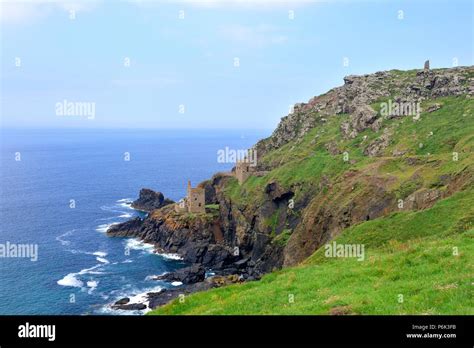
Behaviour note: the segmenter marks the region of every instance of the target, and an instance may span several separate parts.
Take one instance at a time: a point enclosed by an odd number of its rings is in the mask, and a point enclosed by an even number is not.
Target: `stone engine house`
[[[205,189],[200,187],[192,188],[190,180],[188,181],[187,196],[182,200],[175,205],[175,211],[181,213],[187,212],[190,213],[205,213]]]
[[[250,164],[250,163],[243,161],[239,161],[236,163],[235,172],[235,176],[240,184],[241,184],[252,174],[253,170],[253,169]]]

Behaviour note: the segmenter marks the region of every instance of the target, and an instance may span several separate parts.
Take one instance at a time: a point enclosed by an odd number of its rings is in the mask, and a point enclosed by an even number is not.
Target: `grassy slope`
[[[260,281],[230,286],[191,295],[182,304],[177,301],[150,313],[155,314],[329,314],[334,312],[364,314],[474,314],[474,306],[472,293],[474,242],[474,190],[461,192],[439,202],[433,207],[424,211],[396,213],[346,229],[335,241],[342,243],[361,243],[365,245],[366,258],[363,262],[348,258],[326,258],[320,249],[301,265],[269,274]],[[258,201],[267,182],[277,180],[286,186],[296,184],[303,190],[316,185],[324,174],[334,179],[351,169],[363,170],[376,162],[383,161],[376,174],[397,177],[396,184],[391,188],[401,199],[420,187],[439,187],[439,177],[444,174],[454,174],[473,166],[474,130],[474,101],[463,97],[449,97],[436,100],[444,106],[440,110],[424,115],[418,123],[408,119],[386,120],[384,126],[394,128],[394,136],[382,159],[363,156],[363,148],[380,134],[367,129],[355,139],[345,140],[340,137],[339,126],[345,115],[331,118],[320,127],[313,129],[302,141],[288,144],[268,154],[263,160],[280,165],[265,177],[252,177],[241,186],[234,181],[229,182],[227,193],[235,203],[243,205]],[[341,160],[342,155],[330,156],[323,145],[333,140],[342,151],[348,151],[356,163],[350,164]],[[419,165],[406,165],[405,156],[419,158]],[[391,157],[393,149],[408,151],[404,157]],[[453,161],[451,155],[454,151],[459,153],[459,161]],[[415,186],[413,176],[415,172],[418,182]],[[453,255],[453,248],[457,248],[459,255]],[[289,296],[294,296],[294,303],[289,303]],[[405,300],[399,304],[400,293]]]
[[[472,293],[474,242],[474,197],[473,190],[459,193],[438,203],[432,208],[424,211],[395,213],[388,217],[366,222],[346,230],[336,242],[365,243],[365,261],[358,261],[353,258],[326,258],[322,248],[302,265],[268,274],[260,281],[230,286],[192,295],[186,298],[184,303],[174,302],[153,312],[152,314],[328,314],[335,310],[358,314],[474,314],[474,305]],[[403,294],[403,303],[399,303],[399,294]],[[290,295],[294,295],[294,303],[289,303]]]
[[[400,185],[404,179],[408,180],[415,171],[421,168],[417,173],[424,178],[426,188],[435,185],[441,174],[458,172],[467,165],[473,165],[474,135],[474,123],[472,119],[474,112],[474,101],[463,97],[447,97],[435,100],[444,106],[433,113],[423,113],[420,121],[414,122],[409,118],[385,120],[383,126],[393,129],[394,133],[390,144],[385,150],[383,160],[387,163],[381,168],[386,174],[398,176]],[[334,181],[347,170],[362,170],[371,164],[380,161],[379,157],[371,158],[363,155],[364,147],[383,133],[370,130],[363,131],[354,139],[342,139],[339,127],[346,115],[340,115],[329,118],[327,122],[313,129],[299,143],[291,142],[268,154],[259,160],[279,166],[264,177],[250,177],[242,186],[234,179],[227,188],[228,195],[235,204],[248,205],[262,200],[264,195],[262,187],[269,182],[275,180],[284,186],[297,185],[295,200],[299,199],[300,193],[318,185],[324,175]],[[394,149],[407,151],[406,156],[418,157],[427,164],[422,167],[408,166],[401,157],[391,157]],[[331,141],[335,143],[342,153],[338,155],[330,155],[324,146]],[[350,160],[356,160],[355,164],[343,161],[343,151],[348,151]],[[451,161],[455,150],[459,155],[459,162]],[[426,101],[421,107],[425,109],[434,101]]]

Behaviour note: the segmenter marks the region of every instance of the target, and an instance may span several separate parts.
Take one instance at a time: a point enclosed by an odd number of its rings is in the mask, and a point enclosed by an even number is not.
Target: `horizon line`
[[[183,130],[188,131],[210,130],[217,131],[221,130],[258,131],[273,131],[275,128],[246,128],[224,127],[218,127],[214,128],[208,127],[185,128],[169,127],[108,127],[55,127],[43,126],[45,127],[37,126],[0,126],[0,130],[175,130],[179,131]]]

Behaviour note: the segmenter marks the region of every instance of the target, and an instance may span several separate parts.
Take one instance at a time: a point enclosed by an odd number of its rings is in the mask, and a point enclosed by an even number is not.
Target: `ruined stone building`
[[[258,176],[256,177],[264,176],[269,173],[267,172],[269,171],[262,171],[257,170],[257,167],[252,165],[252,163],[250,163],[244,160],[245,161],[238,161],[236,164],[234,176],[236,177],[240,185],[242,184],[246,181],[248,177],[253,176]]]
[[[236,164],[235,171],[235,175],[240,185],[241,184],[252,174],[253,169],[250,164],[250,163],[243,161],[238,161]]]
[[[205,189],[200,187],[192,188],[190,180],[189,182],[188,180],[187,195],[184,199],[179,202],[175,204],[175,211],[181,213],[187,212],[190,213],[205,213]]]

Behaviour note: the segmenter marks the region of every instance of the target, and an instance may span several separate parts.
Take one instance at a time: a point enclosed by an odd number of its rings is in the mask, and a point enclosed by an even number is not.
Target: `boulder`
[[[173,200],[165,199],[164,195],[160,192],[156,192],[150,189],[144,188],[140,189],[139,198],[133,202],[131,206],[135,209],[147,212],[150,212],[154,210],[175,202],[171,201]]]
[[[205,268],[200,264],[193,264],[192,266],[186,267],[173,272],[167,273],[161,276],[154,278],[158,280],[163,280],[171,282],[176,281],[182,282],[184,284],[191,284],[199,282],[205,280]]]
[[[128,297],[124,297],[126,298],[123,298],[115,302],[114,305],[122,305],[126,304],[130,302],[130,299]]]
[[[351,124],[352,128],[358,132],[360,132],[366,129],[372,125],[376,121],[377,117],[377,112],[368,105],[359,105],[355,110],[351,116]]]
[[[143,310],[147,308],[146,304],[140,303],[134,303],[130,304],[124,304],[118,305],[116,304],[112,305],[113,310],[114,309],[121,310]]]

